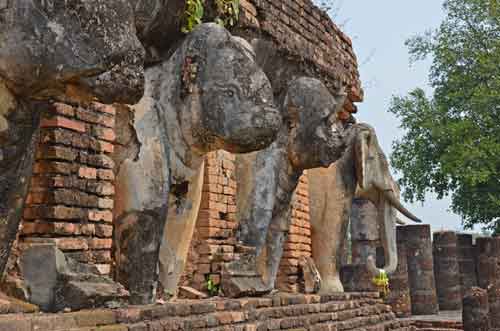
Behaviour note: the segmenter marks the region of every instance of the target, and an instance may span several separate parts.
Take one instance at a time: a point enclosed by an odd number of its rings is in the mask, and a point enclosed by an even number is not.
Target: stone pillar
[[[497,278],[500,274],[500,237],[483,237],[481,238],[477,238],[476,242],[477,250],[477,266],[478,286],[484,289],[487,289],[489,285],[497,283]]]
[[[434,277],[432,249],[430,225],[426,224],[420,225],[409,225],[401,227],[402,240],[404,241],[407,251],[407,258],[409,279],[412,308],[413,315],[428,315],[435,314],[439,311]]]
[[[460,282],[462,291],[462,297],[466,291],[474,286],[478,286],[477,279],[476,267],[475,252],[475,246],[473,245],[472,234],[457,234],[458,261]]]
[[[436,288],[440,310],[461,310],[462,296],[460,282],[458,261],[457,236],[455,232],[451,231],[440,231],[433,234],[433,248],[434,270]]]
[[[398,266],[394,274],[390,275],[390,291],[386,301],[391,306],[393,311],[399,318],[411,316],[411,301],[408,274],[407,255],[407,251],[402,238],[402,229],[399,225],[396,230],[397,240]]]
[[[352,264],[343,266],[340,271],[340,279],[344,288],[344,292],[378,292],[379,290],[373,282],[373,275],[369,271],[366,264]]]
[[[377,257],[377,249],[381,246],[380,241],[379,226],[377,223],[377,210],[375,205],[371,201],[364,199],[355,199],[352,204],[350,228],[352,247],[352,264],[366,264],[368,256]]]
[[[41,116],[40,139],[36,154],[30,191],[26,201],[20,238],[20,246],[33,243],[54,243],[65,255],[83,263],[92,264],[103,274],[110,274],[113,226],[114,186],[114,163],[110,156],[114,150],[115,130],[115,107],[96,103],[76,106],[54,102]]]
[[[486,290],[476,287],[469,289],[463,299],[463,310],[462,314],[463,326],[464,331],[489,331],[490,329],[488,294]]]
[[[500,330],[500,286],[497,282],[496,284],[489,286],[488,291],[489,313],[490,323],[492,328],[496,330]]]

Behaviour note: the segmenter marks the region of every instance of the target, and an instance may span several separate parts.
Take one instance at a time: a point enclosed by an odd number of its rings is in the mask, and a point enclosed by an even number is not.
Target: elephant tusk
[[[406,225],[407,223],[400,219],[401,218],[396,218],[396,221],[397,225]]]
[[[422,221],[405,208],[398,199],[396,199],[392,191],[387,190],[383,190],[383,194],[386,199],[391,203],[391,205],[408,218],[418,223],[422,223]]]
[[[370,254],[367,258],[366,264],[368,271],[371,275],[376,276],[379,274],[379,270],[376,266],[375,258],[371,255]]]

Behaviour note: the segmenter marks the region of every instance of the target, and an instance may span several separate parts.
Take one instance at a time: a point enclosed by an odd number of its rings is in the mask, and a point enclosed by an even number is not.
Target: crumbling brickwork
[[[211,279],[215,285],[219,285],[222,263],[233,261],[236,242],[234,232],[238,225],[236,218],[236,183],[234,173],[234,155],[224,151],[216,151],[208,154],[205,160],[205,177],[203,187],[202,200],[195,230],[184,274],[181,281],[181,285],[188,285],[201,290],[206,289],[207,280]]]
[[[124,330],[133,331],[141,330],[228,331],[283,330],[299,331],[304,330],[368,330],[416,331],[410,320],[397,320],[389,307],[385,305],[376,293],[339,293],[331,296],[305,295],[279,295],[263,298],[248,298],[236,300],[198,300],[180,301],[158,305],[142,306],[114,309],[91,310],[53,315],[43,314],[12,314],[0,319],[0,330],[63,330],[86,331]]]
[[[341,82],[348,94],[348,101],[346,105],[346,111],[355,112],[354,102],[359,102],[363,100],[363,93],[357,67],[357,60],[352,47],[352,40],[340,30],[331,20],[327,13],[319,9],[309,0],[284,0],[280,1],[268,0],[241,0],[240,26],[245,29],[257,31],[271,39],[281,51],[288,55],[296,58],[311,65],[317,77],[321,77],[324,83],[329,87],[338,87],[336,82]]]
[[[237,183],[235,179],[235,156],[225,151],[218,151],[209,154],[205,160],[205,180],[203,189],[201,206],[185,269],[180,284],[186,286],[190,286],[199,290],[206,290],[207,280],[211,279],[216,286],[220,283],[222,267],[223,264],[239,258],[240,250],[245,248],[238,244],[235,232],[239,226],[236,217],[236,197]],[[294,195],[289,233],[285,247],[278,277],[277,288],[284,291],[293,292],[300,292],[300,279],[299,258],[303,256],[311,256],[311,238],[309,218],[309,197],[307,177],[302,176]]]
[[[292,208],[289,232],[287,238],[284,248],[283,254],[279,269],[276,288],[283,291],[296,293],[300,292],[301,276],[301,272],[299,262],[302,256],[310,257],[312,249],[311,246],[311,232],[310,225],[309,202],[308,179],[304,174],[300,179],[292,201]]]
[[[103,274],[109,274],[111,263],[111,252],[113,228],[112,224],[113,216],[114,175],[113,170],[114,164],[110,157],[113,150],[115,115],[115,109],[111,106],[95,103],[84,106],[75,106],[59,103],[55,103],[42,113],[40,139],[36,155],[30,192],[27,198],[20,238],[21,245],[30,243],[49,242],[54,243],[67,255],[79,261],[97,265]]]

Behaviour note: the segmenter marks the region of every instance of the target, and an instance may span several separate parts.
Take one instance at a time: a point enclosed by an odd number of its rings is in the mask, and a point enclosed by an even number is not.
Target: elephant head
[[[398,263],[397,258],[396,235],[397,211],[416,222],[422,222],[404,207],[399,200],[399,188],[390,174],[389,165],[387,159],[379,145],[375,130],[370,126],[363,123],[355,124],[355,131],[353,144],[354,162],[357,186],[355,195],[360,198],[364,198],[370,200],[377,206],[378,212],[378,222],[381,226],[381,238],[384,250],[386,264],[384,270],[388,273],[393,273],[396,269]],[[378,273],[373,256],[368,258],[368,267],[374,274]]]
[[[267,77],[256,63],[253,49],[245,40],[233,36],[225,29],[214,23],[206,23],[198,26],[183,42],[168,60],[146,69],[146,92],[138,107],[153,105],[159,112],[159,116],[168,131],[177,131],[178,140],[184,140],[182,149],[196,151],[198,155],[221,149],[234,153],[244,153],[263,149],[275,140],[282,121],[281,113],[276,109],[271,86]]]
[[[288,156],[293,168],[300,171],[318,167],[326,167],[341,157],[346,147],[344,129],[337,117],[344,104],[347,95],[342,90],[333,97],[322,82],[316,79],[307,77],[300,77],[289,84],[283,107],[289,132],[287,150]]]

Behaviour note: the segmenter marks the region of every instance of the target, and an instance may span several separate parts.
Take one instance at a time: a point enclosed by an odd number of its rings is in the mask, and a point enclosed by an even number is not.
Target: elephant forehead
[[[252,81],[264,79],[265,75],[258,67],[255,62],[239,49],[231,48],[224,48],[212,53],[208,55],[207,67],[205,69],[207,79],[223,82],[227,80],[233,80],[237,82],[245,88],[251,88]]]

